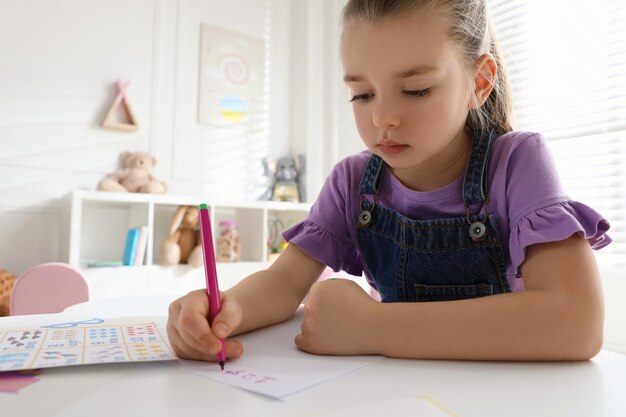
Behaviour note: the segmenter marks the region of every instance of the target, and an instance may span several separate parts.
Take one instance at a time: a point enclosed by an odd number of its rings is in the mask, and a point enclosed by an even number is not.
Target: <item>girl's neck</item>
[[[444,187],[459,178],[465,171],[471,148],[471,134],[463,129],[461,129],[455,138],[445,150],[419,166],[407,169],[395,169],[390,167],[393,175],[406,187],[415,191],[426,192],[435,190]]]

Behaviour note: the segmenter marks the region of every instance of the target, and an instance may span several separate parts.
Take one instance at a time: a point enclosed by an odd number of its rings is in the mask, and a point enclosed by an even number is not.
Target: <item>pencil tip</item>
[[[224,361],[220,361],[219,364],[221,368],[222,372],[224,369],[225,363]]]

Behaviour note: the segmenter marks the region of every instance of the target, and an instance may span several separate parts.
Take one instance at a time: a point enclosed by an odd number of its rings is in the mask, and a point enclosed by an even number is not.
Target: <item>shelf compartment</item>
[[[79,264],[86,264],[92,262],[122,261],[128,229],[143,226],[149,226],[150,208],[150,203],[140,203],[113,201],[108,202],[85,200],[82,204],[82,212],[80,218],[80,225],[81,235],[91,237],[87,239],[80,239],[79,245],[80,251]]]

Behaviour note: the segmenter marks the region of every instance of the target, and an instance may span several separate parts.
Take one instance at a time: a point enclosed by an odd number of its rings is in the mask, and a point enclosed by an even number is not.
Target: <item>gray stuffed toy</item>
[[[265,200],[296,202],[305,202],[306,198],[303,185],[299,179],[304,170],[304,156],[300,155],[296,158],[287,156],[279,158],[277,161],[272,158],[263,158],[263,165],[266,176],[271,176],[272,181],[268,189],[261,198]]]

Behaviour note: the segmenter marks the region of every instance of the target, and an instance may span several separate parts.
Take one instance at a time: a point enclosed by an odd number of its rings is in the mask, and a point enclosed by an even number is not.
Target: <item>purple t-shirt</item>
[[[489,200],[486,207],[488,212],[496,216],[506,263],[506,274],[512,290],[519,291],[525,289],[519,267],[525,259],[525,248],[533,244],[564,240],[577,232],[581,232],[595,250],[610,244],[611,240],[606,233],[610,225],[601,215],[586,205],[572,200],[563,192],[551,154],[541,134],[526,132],[510,132],[495,139],[489,164]],[[336,164],[325,183],[307,218],[283,233],[284,238],[297,246],[310,256],[337,271],[342,270],[353,275],[361,275],[365,269],[365,263],[360,252],[356,232],[357,217],[360,209],[359,183],[371,155],[368,150],[344,159]],[[462,198],[463,175],[445,187],[430,192],[417,192],[406,187],[387,169],[385,169],[376,203],[396,210],[411,219],[424,220],[462,217],[466,215]]]

